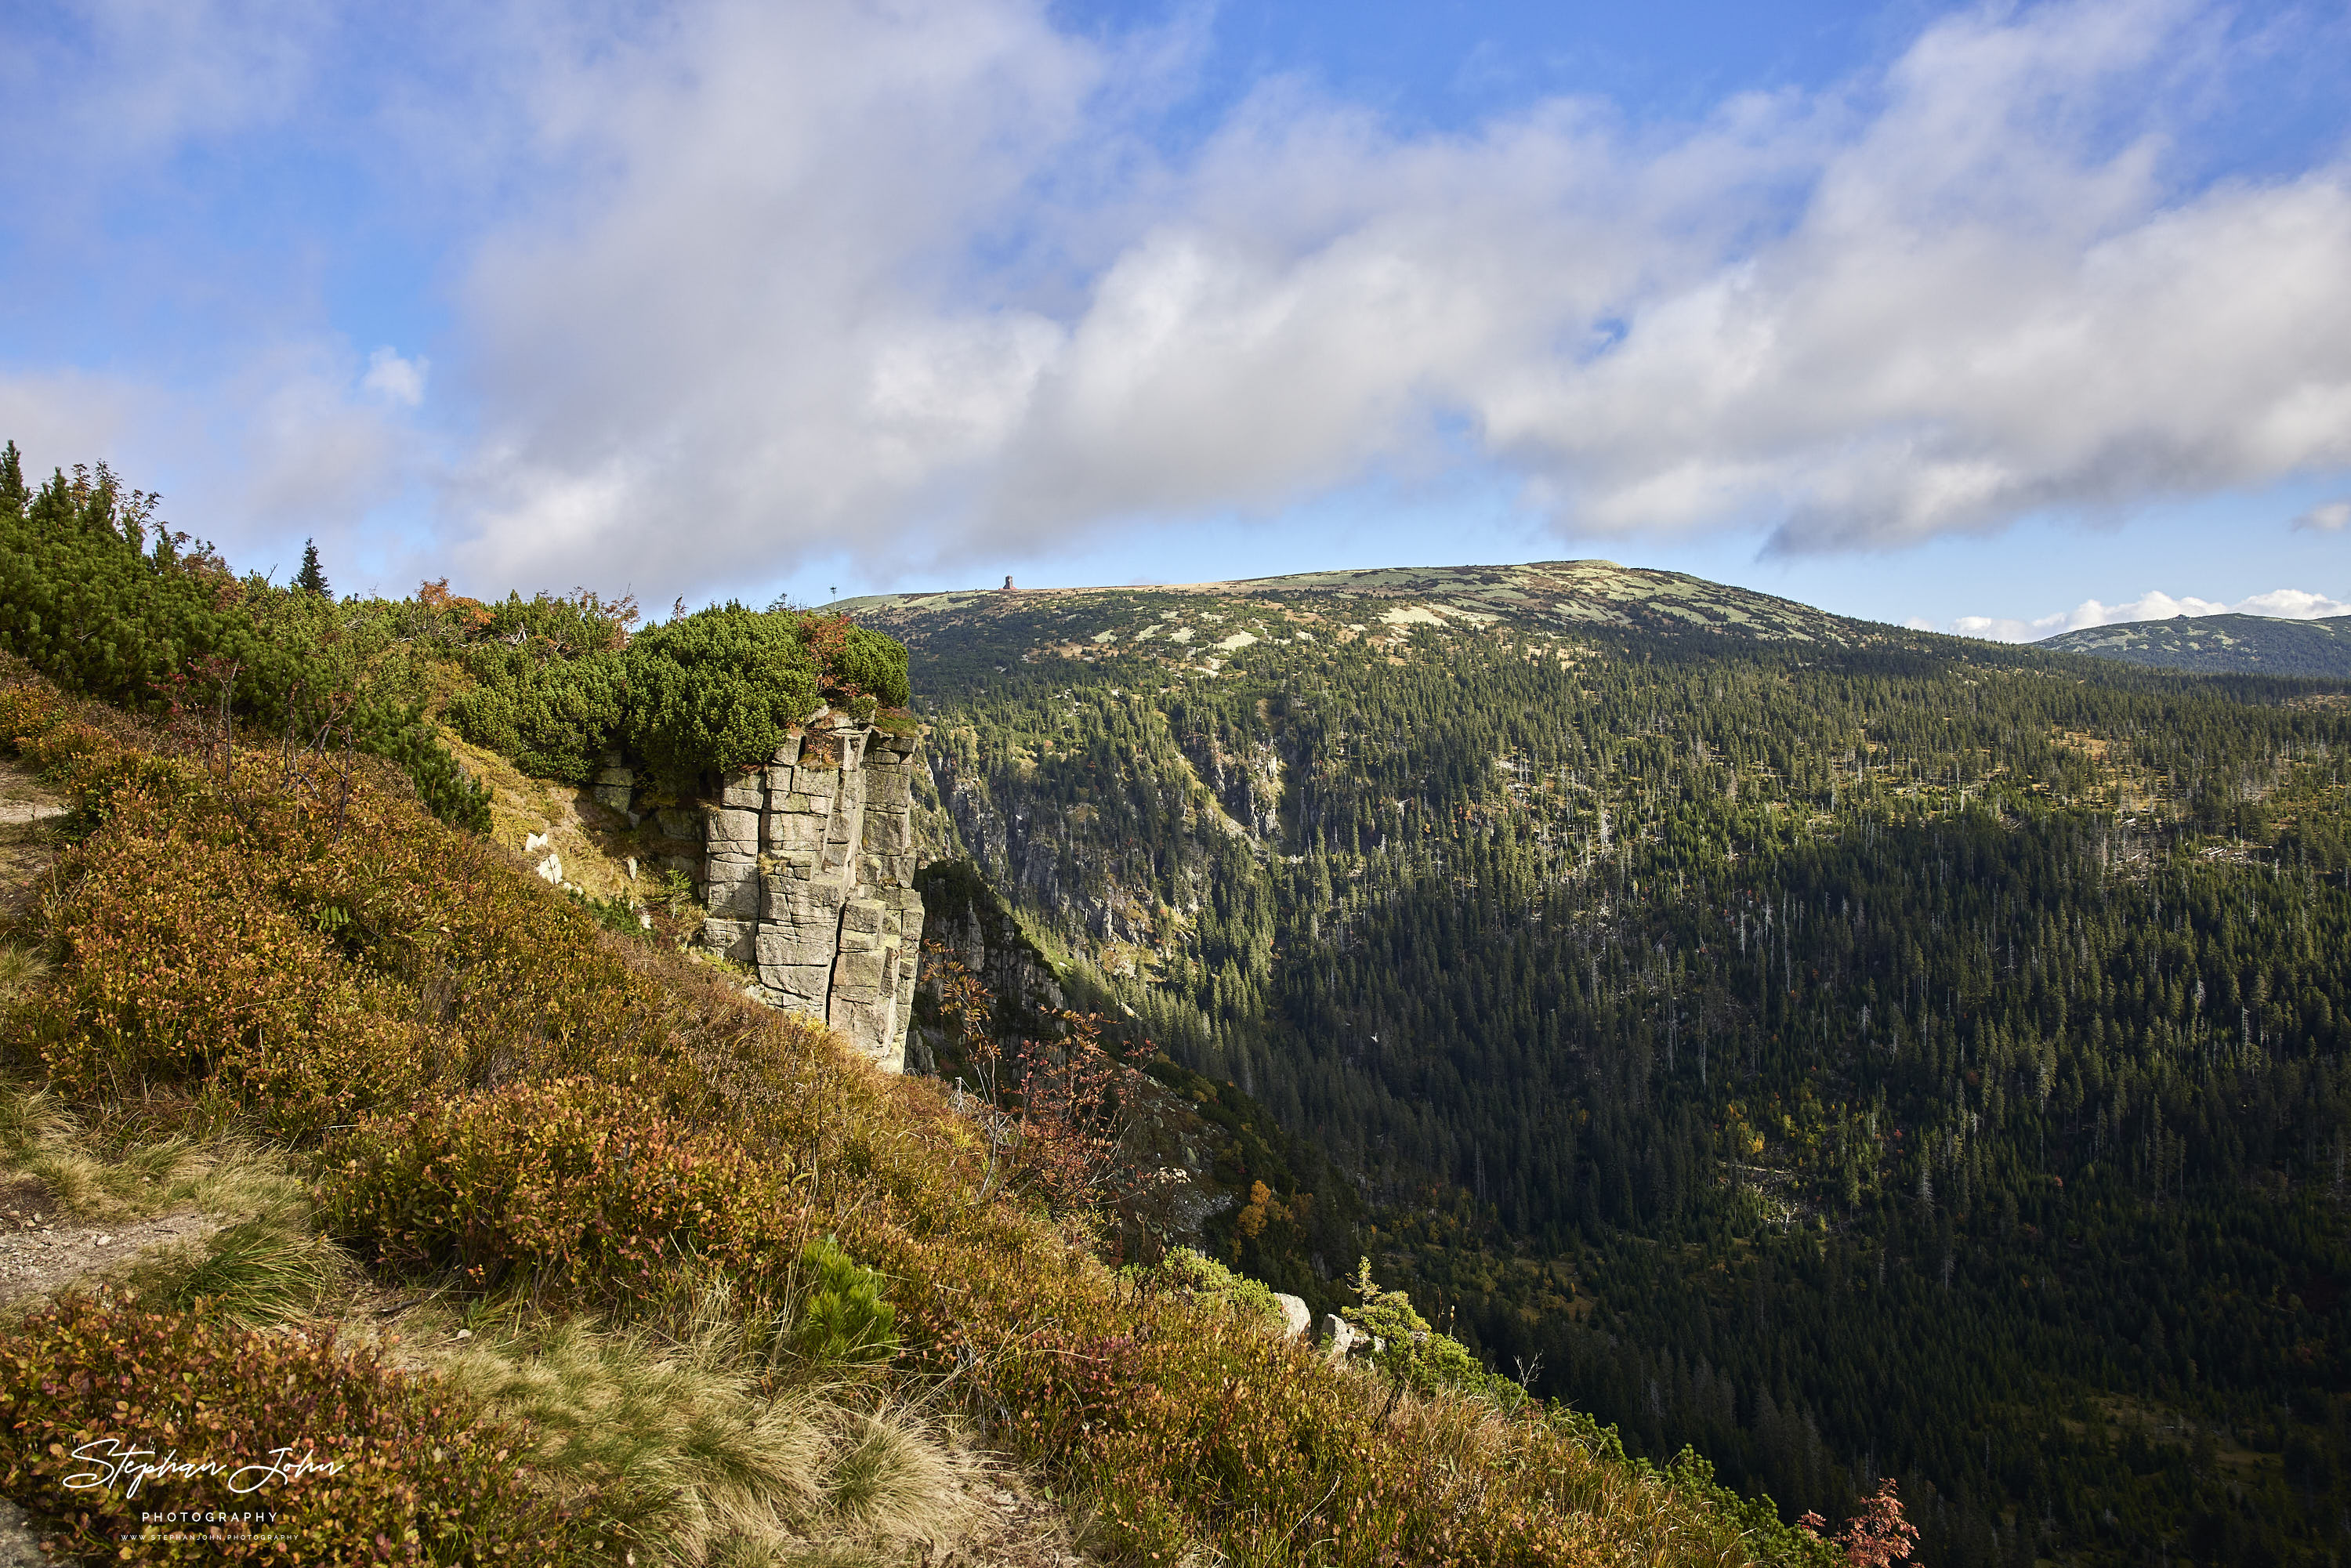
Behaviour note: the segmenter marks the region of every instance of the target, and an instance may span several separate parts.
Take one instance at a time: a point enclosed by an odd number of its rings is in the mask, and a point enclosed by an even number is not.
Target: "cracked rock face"
[[[903,1071],[924,914],[913,883],[915,861],[912,819],[912,779],[919,741],[821,714],[791,732],[768,765],[731,774],[700,813],[705,919],[701,943],[758,970],[757,995],[767,1003],[815,1017],[869,1053],[884,1071]]]

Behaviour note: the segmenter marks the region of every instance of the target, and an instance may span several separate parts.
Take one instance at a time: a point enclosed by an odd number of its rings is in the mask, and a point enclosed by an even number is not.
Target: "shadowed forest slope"
[[[1251,1094],[1353,1175],[1374,1264],[1412,1281],[1496,1366],[1523,1366],[1656,1455],[1694,1441],[1741,1483],[1833,1515],[1879,1474],[1899,1474],[1937,1561],[2323,1561],[2342,1551],[2346,1498],[2344,1193],[2351,938],[2351,713],[2339,683],[2192,676],[1856,623],[1667,574],[1559,563],[1155,589],[962,594],[859,601],[860,614],[911,647],[940,800],[973,861],[1037,937],[1127,1007],[1188,1069]],[[1324,1238],[1281,1220],[1220,1244],[1269,1280],[1344,1270]]]

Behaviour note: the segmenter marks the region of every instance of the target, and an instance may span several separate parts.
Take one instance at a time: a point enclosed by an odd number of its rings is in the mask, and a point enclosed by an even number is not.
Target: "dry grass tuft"
[[[172,1131],[145,1141],[120,1142],[98,1135],[52,1092],[20,1081],[0,1083],[0,1176],[30,1176],[43,1182],[68,1213],[86,1221],[108,1224],[189,1207],[230,1219],[248,1218],[307,1229],[310,1203],[308,1187],[281,1155],[235,1133],[202,1136]]]
[[[766,1355],[739,1329],[706,1321],[682,1341],[643,1326],[612,1333],[580,1318],[526,1326],[500,1339],[437,1354],[438,1368],[497,1413],[528,1421],[535,1436],[528,1463],[565,1503],[580,1510],[587,1534],[683,1566],[795,1560],[819,1547],[856,1552],[952,1541],[963,1522],[961,1475],[970,1468],[938,1427],[901,1404],[862,1404],[864,1384],[782,1383],[768,1372]]]
[[[0,1015],[4,1015],[22,998],[38,987],[50,972],[50,965],[38,953],[13,946],[0,946]]]
[[[250,1219],[226,1227],[202,1243],[183,1243],[139,1262],[122,1277],[148,1310],[195,1312],[239,1329],[260,1328],[310,1317],[357,1285],[358,1272],[347,1255],[328,1239],[280,1216]]]

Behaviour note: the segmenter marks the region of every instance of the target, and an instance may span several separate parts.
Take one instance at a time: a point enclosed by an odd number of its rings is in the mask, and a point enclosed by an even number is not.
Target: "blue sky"
[[[991,582],[1192,580],[1331,568],[1604,556],[1734,581],[1857,614],[2008,637],[2180,609],[2344,614],[2351,601],[2351,6],[2133,0],[2017,5],[1023,3],[324,5],[292,0],[18,4],[0,26],[0,421],[38,466],[104,458],[242,564],[285,572],[316,535],[340,587],[632,590],[649,604]]]

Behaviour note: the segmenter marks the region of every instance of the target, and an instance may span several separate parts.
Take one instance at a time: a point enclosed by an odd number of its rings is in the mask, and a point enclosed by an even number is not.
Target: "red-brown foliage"
[[[393,1372],[378,1353],[292,1333],[232,1333],[183,1313],[154,1313],[70,1298],[30,1313],[0,1344],[0,1490],[63,1521],[60,1547],[112,1560],[302,1565],[506,1562],[553,1565],[575,1560],[556,1506],[534,1492],[516,1463],[524,1434],[473,1416],[461,1401],[429,1377]],[[198,1471],[140,1477],[125,1464],[183,1464]]]

